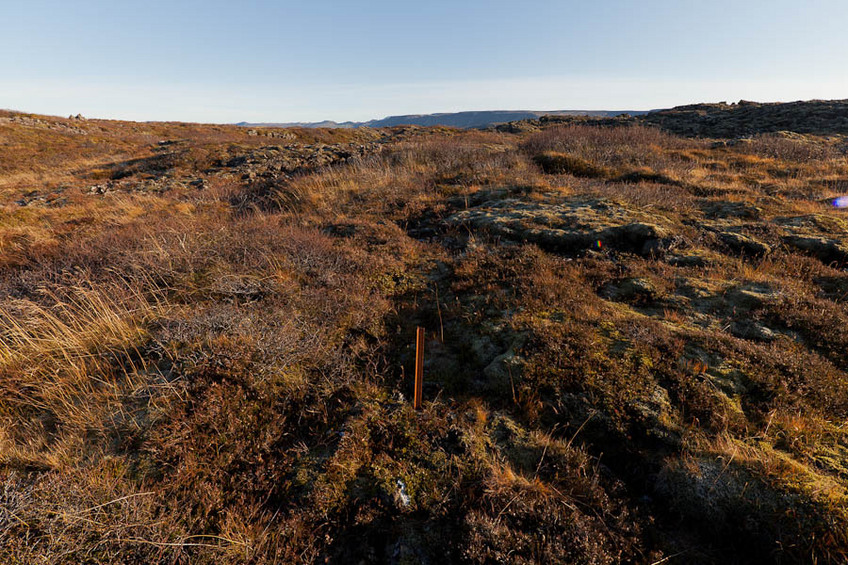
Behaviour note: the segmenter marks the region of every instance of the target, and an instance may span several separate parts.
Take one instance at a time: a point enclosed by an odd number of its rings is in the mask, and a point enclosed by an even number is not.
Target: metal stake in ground
[[[417,327],[416,336],[416,355],[414,393],[414,407],[417,411],[421,409],[423,392],[423,372],[424,350],[424,343],[425,331],[423,327]]]

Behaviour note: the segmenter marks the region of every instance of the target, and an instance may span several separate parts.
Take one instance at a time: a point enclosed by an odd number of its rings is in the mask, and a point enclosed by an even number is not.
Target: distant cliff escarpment
[[[263,123],[241,122],[235,125],[257,127],[292,127],[327,128],[390,127],[404,125],[429,126],[442,126],[468,129],[473,128],[481,128],[509,122],[538,119],[543,116],[577,116],[610,117],[621,115],[642,115],[646,111],[570,110],[559,110],[557,111],[470,111],[450,113],[417,114],[393,116],[361,122],[346,121],[342,122],[329,121],[311,122]]]

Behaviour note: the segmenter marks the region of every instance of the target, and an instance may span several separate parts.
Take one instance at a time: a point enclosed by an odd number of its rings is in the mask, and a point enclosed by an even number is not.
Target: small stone
[[[398,498],[402,506],[406,507],[409,506],[411,501],[406,489],[406,485],[402,479],[397,479],[396,484],[398,488]]]

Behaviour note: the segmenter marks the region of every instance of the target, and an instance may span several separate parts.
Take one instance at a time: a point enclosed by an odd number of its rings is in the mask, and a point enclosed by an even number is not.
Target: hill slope
[[[848,543],[848,219],[833,199],[848,192],[845,138],[767,135],[739,144],[679,137],[654,127],[566,124],[518,134],[441,128],[281,129],[64,119],[0,112],[0,484],[0,562],[195,563],[655,563],[846,562]],[[415,331],[426,328],[424,409],[411,407]]]

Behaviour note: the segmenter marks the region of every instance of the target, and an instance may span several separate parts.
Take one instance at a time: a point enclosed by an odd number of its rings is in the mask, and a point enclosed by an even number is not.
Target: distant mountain
[[[249,127],[262,127],[285,128],[333,128],[337,129],[348,128],[353,128],[366,126],[369,122],[337,122],[330,120],[325,120],[318,122],[285,122],[281,123],[271,122],[247,122],[243,121],[235,124],[236,126]]]
[[[331,128],[385,127],[404,125],[431,126],[444,126],[462,128],[480,128],[502,123],[539,118],[544,115],[610,117],[624,114],[628,114],[633,116],[646,114],[646,111],[605,111],[583,110],[562,110],[558,111],[470,111],[451,113],[440,113],[394,116],[362,122],[340,122],[329,121],[313,122],[257,123],[241,122],[235,125],[250,127],[286,127]]]

